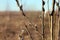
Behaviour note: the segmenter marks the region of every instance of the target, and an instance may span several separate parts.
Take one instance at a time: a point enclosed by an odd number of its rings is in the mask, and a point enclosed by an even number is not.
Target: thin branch
[[[22,12],[23,16],[27,16],[24,14],[23,7],[22,9],[23,5],[19,5],[19,1],[17,0],[16,1],[16,2],[18,6]]]
[[[30,36],[31,40],[33,40],[33,39],[30,32],[29,31],[27,27],[27,25],[25,25],[27,31]]]
[[[16,0],[18,6],[22,12],[23,16],[26,17],[33,27],[34,25],[34,23],[33,25],[31,21],[29,21],[29,19],[25,14],[22,8],[22,4],[20,7],[18,0]]]

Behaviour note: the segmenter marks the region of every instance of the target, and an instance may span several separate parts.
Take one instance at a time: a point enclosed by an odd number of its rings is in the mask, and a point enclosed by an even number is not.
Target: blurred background
[[[44,0],[45,4],[44,7],[45,11],[42,11],[42,0],[18,0],[20,5],[22,4],[23,6],[22,10],[23,8],[23,12],[21,11],[16,2],[16,0],[0,0],[0,40],[22,40],[20,39],[24,40],[22,39],[27,40],[44,40],[42,39],[47,40],[52,40],[53,37],[53,40],[60,40],[60,27],[59,29],[60,25],[60,11],[57,9],[59,9],[57,5],[56,6],[56,2],[54,8],[54,13],[52,19],[50,13],[51,15],[52,11],[53,7],[52,9],[53,0]],[[60,5],[60,0],[56,0],[57,4],[59,1],[59,7]],[[23,14],[24,12],[25,16]],[[52,27],[51,25],[52,23]],[[22,32],[23,30],[23,34]]]

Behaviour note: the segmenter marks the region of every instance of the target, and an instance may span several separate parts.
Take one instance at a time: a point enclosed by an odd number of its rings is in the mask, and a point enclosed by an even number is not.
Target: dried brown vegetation
[[[0,40],[21,40],[22,38],[23,40],[43,40],[43,37],[42,36],[43,36],[43,29],[42,29],[42,16],[41,16],[42,15],[41,12],[24,12],[29,19],[29,20],[21,14],[21,12],[0,12]],[[45,40],[50,40],[49,36],[50,38],[49,15],[47,13],[45,17],[45,19],[44,22],[45,24],[44,25],[45,26],[45,29],[44,30],[45,32],[44,33],[45,34],[44,37],[45,37]],[[31,23],[33,23],[31,24]],[[32,25],[33,24],[33,25]]]

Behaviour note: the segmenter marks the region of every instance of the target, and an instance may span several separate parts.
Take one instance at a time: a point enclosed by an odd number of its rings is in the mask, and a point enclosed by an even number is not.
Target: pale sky
[[[23,1],[19,0],[19,3],[20,1],[23,5],[23,10],[26,11],[41,11],[42,9],[42,0],[21,0]],[[17,5],[15,0],[0,0],[0,11],[9,11],[7,10],[12,11],[19,11],[19,9]],[[52,10],[52,0],[49,0],[49,10]],[[44,1],[46,2],[45,5],[45,9],[47,12],[48,8],[48,0]]]

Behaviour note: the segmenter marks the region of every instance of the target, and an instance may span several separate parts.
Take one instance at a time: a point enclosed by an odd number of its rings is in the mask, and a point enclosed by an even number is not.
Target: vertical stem
[[[42,0],[42,14],[43,18],[42,16],[42,21],[43,33],[43,40],[44,40],[44,14],[43,7],[44,9],[43,1],[45,0]]]
[[[49,15],[49,32],[51,32],[47,35],[49,35],[47,40],[52,40],[52,16]],[[47,1],[48,9],[48,13],[50,13],[49,8],[49,0]]]
[[[58,40],[58,33],[59,29],[58,24],[58,18],[56,14],[55,12],[54,14],[54,12],[55,0],[53,0],[53,2],[52,9],[53,7],[52,12],[52,33],[53,31],[52,36],[52,40]]]
[[[48,7],[49,19],[49,26],[50,30],[49,28],[50,34],[49,33],[50,37],[49,35],[50,39],[48,40],[52,40],[52,16],[50,15],[49,6],[49,0],[48,0],[47,5],[48,3]]]
[[[51,40],[53,40],[53,29],[54,25],[53,27],[54,23],[54,18],[53,20],[54,16],[53,17],[54,13],[54,12],[55,0],[52,0],[53,4],[52,5],[52,12],[50,18],[51,16],[51,25],[50,23],[51,27],[51,31],[50,29],[51,33],[52,36],[51,37]]]
[[[59,4],[58,6],[58,13],[57,11],[58,17],[58,40],[59,38]],[[58,5],[59,3],[59,1],[60,0],[58,0]]]
[[[50,34],[50,40],[52,40],[52,16],[49,15],[49,22]]]
[[[54,1],[56,0],[51,0],[53,1],[52,8],[52,12],[50,18],[51,16],[51,25],[50,23],[51,27],[51,31],[50,29],[51,32],[51,36],[52,34],[51,39],[52,40],[53,40],[53,20],[54,8]]]

